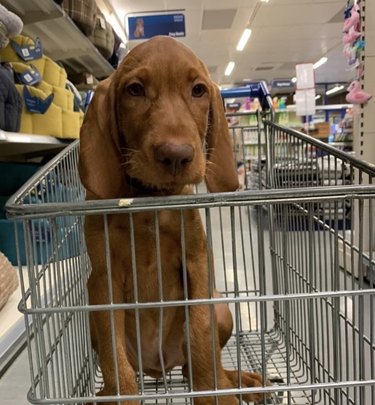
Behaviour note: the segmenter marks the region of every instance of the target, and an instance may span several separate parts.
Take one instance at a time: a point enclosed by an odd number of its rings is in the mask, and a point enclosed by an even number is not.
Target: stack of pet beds
[[[0,311],[9,299],[9,298],[16,289],[18,285],[18,279],[17,274],[15,269],[3,253],[0,252]]]
[[[13,132],[18,132],[20,127],[20,120],[22,108],[22,100],[15,86],[13,78],[13,72],[5,66],[0,65],[0,129]]]
[[[115,39],[112,27],[110,25],[105,19],[104,15],[98,10],[95,16],[95,24],[93,32],[89,37],[90,40],[96,47],[105,59],[109,59],[113,53],[114,49]]]
[[[125,55],[125,46],[110,24],[106,20],[94,1],[88,0],[62,0],[62,6],[65,11],[70,17],[76,25],[82,32],[95,46],[105,59],[116,69],[119,63]]]
[[[94,1],[90,0],[63,0],[62,5],[66,13],[67,13],[84,35],[86,35],[95,46],[105,59],[106,59],[113,65],[112,61],[118,50],[121,40],[119,41],[111,25],[106,20]]]
[[[49,135],[61,138],[78,138],[83,116],[82,111],[74,111],[74,97],[72,92],[66,88],[67,75],[65,69],[43,54],[42,45],[39,39],[34,41],[28,37],[19,35],[12,38],[8,46],[0,50],[0,60],[11,64],[18,83],[16,87],[23,101],[23,107],[21,117],[20,132],[44,135]]]

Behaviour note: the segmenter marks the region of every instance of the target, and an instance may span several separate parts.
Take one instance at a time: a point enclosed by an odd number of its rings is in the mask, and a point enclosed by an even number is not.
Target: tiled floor
[[[27,392],[30,386],[30,376],[29,371],[27,350],[24,350],[16,359],[11,366],[0,379],[0,405],[26,405],[30,403],[26,400]]]

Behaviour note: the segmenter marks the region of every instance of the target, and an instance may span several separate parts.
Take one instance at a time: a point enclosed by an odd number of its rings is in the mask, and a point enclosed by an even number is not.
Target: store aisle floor
[[[26,405],[30,403],[26,400],[27,392],[30,386],[30,381],[27,349],[24,349],[14,362],[0,379],[0,405]]]

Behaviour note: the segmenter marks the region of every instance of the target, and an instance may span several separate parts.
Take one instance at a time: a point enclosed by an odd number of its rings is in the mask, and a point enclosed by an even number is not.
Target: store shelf
[[[15,156],[20,157],[31,158],[31,157],[44,155],[48,153],[55,153],[66,147],[70,140],[63,141],[50,136],[46,136],[29,134],[8,132],[0,130],[0,159],[5,157],[10,158]]]
[[[326,105],[316,105],[316,110],[318,111],[322,111],[341,110],[351,108],[352,108],[353,104],[328,104]],[[296,105],[292,104],[294,105],[289,105],[285,108],[287,109],[276,110],[276,112],[283,112],[296,111]]]
[[[2,4],[10,10],[14,12],[21,17],[24,23],[24,28],[23,33],[34,39],[37,37],[41,38],[44,53],[52,59],[63,63],[69,73],[75,73],[88,72],[99,78],[104,78],[111,74],[114,70],[107,60],[105,60],[96,48],[91,42],[77,27],[63,9],[52,0],[3,0]]]

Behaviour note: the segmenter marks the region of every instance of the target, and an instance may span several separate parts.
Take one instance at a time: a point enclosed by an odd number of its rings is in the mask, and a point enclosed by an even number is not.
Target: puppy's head
[[[163,191],[168,194],[178,193],[186,184],[197,184],[205,178],[210,191],[224,191],[237,189],[238,182],[234,164],[231,139],[229,135],[222,102],[218,88],[211,80],[205,66],[188,47],[169,37],[156,37],[134,48],[126,57],[115,73],[98,87],[86,115],[81,131],[80,173],[82,182],[89,192],[98,198],[112,198],[124,196],[132,184],[143,185],[143,189]]]

